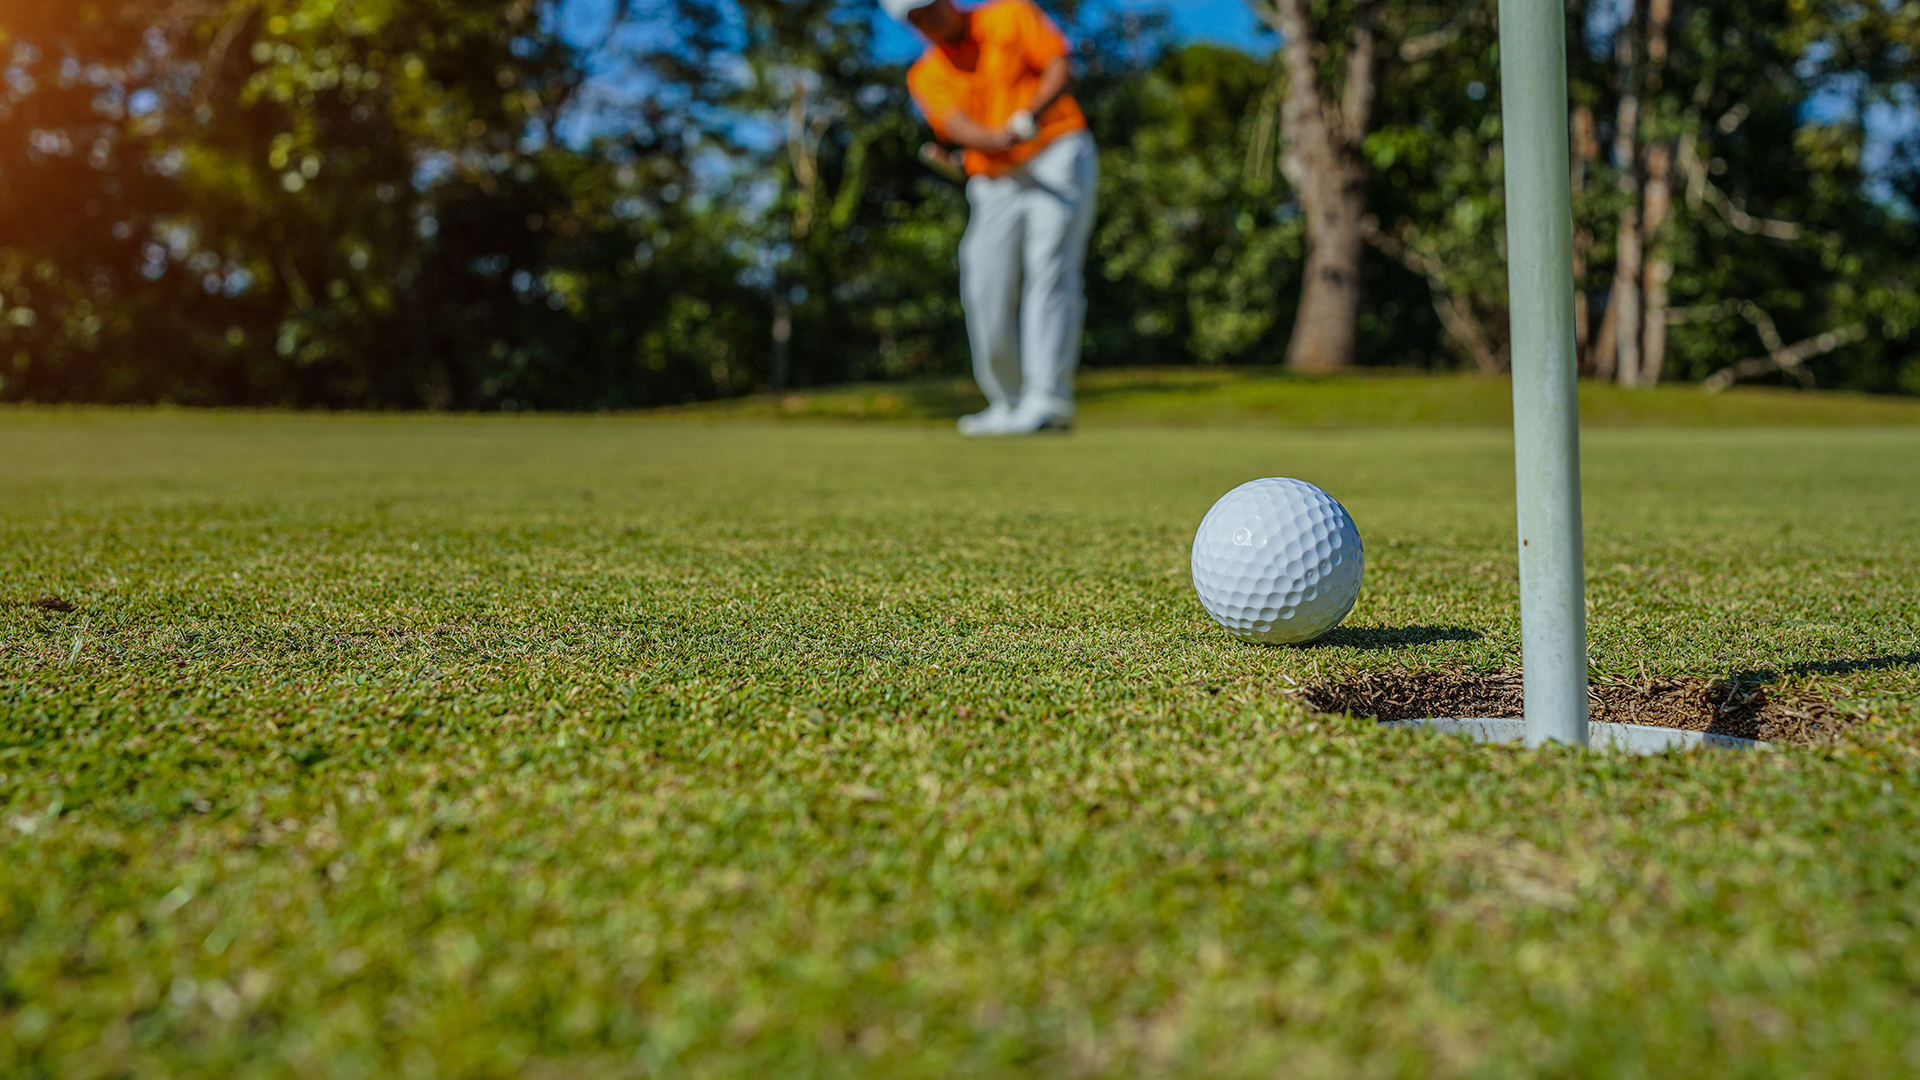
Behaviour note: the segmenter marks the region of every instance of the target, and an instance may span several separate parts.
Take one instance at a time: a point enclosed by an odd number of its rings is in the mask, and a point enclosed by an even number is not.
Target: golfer
[[[911,96],[942,142],[963,147],[970,218],[959,252],[962,298],[976,378],[990,405],[986,410],[958,421],[964,435],[1016,435],[1069,427],[1085,310],[1083,264],[1094,214],[1097,171],[1096,153],[1081,110],[1068,93],[1070,44],[1054,23],[1030,0],[995,0],[963,11],[950,0],[880,0],[889,14],[910,24],[932,43],[906,75]]]

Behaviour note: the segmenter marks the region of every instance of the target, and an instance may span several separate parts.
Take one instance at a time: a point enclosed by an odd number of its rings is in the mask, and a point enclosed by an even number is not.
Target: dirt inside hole
[[[1855,720],[1820,698],[1768,688],[1757,680],[1734,678],[1711,680],[1683,677],[1655,679],[1637,683],[1594,682],[1589,689],[1590,720],[1694,730],[1771,742],[1807,744],[1829,742]],[[1392,721],[1425,718],[1522,718],[1523,710],[1522,677],[1517,673],[1479,673],[1456,670],[1424,671],[1390,670],[1360,673],[1346,681],[1309,686],[1301,693],[1305,703],[1317,710]]]

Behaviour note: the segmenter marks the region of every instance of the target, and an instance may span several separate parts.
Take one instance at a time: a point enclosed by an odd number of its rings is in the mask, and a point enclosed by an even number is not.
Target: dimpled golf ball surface
[[[1209,614],[1235,636],[1266,644],[1302,644],[1326,634],[1344,618],[1356,601],[1363,575],[1363,549],[1358,531],[1343,506],[1317,486],[1292,478],[1265,478],[1242,484],[1217,501],[1200,524],[1192,549],[1192,577],[1198,597]]]

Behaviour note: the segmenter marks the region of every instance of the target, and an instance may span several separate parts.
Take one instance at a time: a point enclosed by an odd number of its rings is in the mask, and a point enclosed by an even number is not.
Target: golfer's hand
[[[1004,150],[1037,137],[1037,127],[1034,115],[1024,109],[1013,114],[996,133],[996,145],[990,149]]]
[[[955,109],[945,117],[944,124],[949,140],[966,148],[991,153],[1005,151],[1022,141],[1019,132],[1012,122],[997,126],[989,126],[974,120],[961,110]]]

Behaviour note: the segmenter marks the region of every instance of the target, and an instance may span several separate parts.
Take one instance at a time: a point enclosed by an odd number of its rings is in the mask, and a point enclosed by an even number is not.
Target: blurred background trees
[[[0,0],[0,399],[451,409],[633,407],[827,382],[953,375],[967,370],[954,264],[965,199],[913,158],[926,132],[904,95],[902,66],[875,49],[875,6],[865,0]],[[1299,102],[1339,99],[1364,29],[1373,103],[1333,156],[1350,203],[1342,258],[1359,285],[1333,333],[1348,363],[1500,372],[1507,365],[1493,0],[1431,8],[1383,0],[1364,9],[1323,0],[1260,5],[1324,39],[1292,60],[1249,10],[1244,48],[1178,41],[1163,14],[1086,2],[1048,5],[1080,46],[1080,95],[1103,151],[1102,206],[1090,263],[1087,364],[1279,364],[1295,338],[1309,252]],[[1796,0],[1571,0],[1569,22],[1583,373],[1624,383],[1751,380],[1920,393],[1920,245],[1916,245],[1915,8]],[[1326,80],[1301,94],[1295,68]]]

